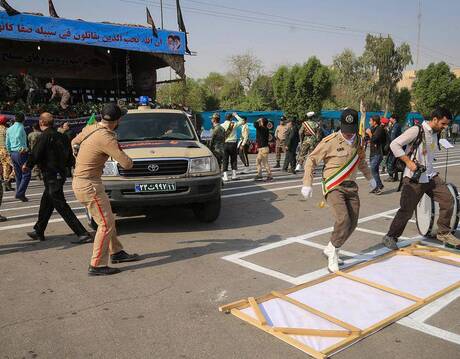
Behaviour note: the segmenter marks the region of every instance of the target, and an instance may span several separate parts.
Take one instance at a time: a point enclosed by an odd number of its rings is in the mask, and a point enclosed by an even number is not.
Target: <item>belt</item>
[[[357,185],[355,181],[346,180],[348,181],[343,181],[340,185],[340,186],[345,187],[355,187]]]

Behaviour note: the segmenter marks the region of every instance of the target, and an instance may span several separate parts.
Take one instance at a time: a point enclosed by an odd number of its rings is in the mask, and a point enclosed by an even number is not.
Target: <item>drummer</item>
[[[431,113],[430,120],[424,122],[420,125],[413,126],[407,130],[393,141],[390,146],[395,157],[401,159],[406,165],[403,175],[400,207],[391,224],[388,232],[383,238],[383,244],[390,249],[398,250],[397,240],[402,234],[417,205],[425,193],[439,203],[440,210],[439,214],[437,239],[449,246],[460,248],[460,241],[451,232],[451,221],[454,205],[452,196],[446,184],[435,170],[433,166],[433,161],[438,142],[438,136],[443,129],[447,128],[452,118],[450,111],[444,108],[438,108]],[[406,151],[402,148],[407,145]]]

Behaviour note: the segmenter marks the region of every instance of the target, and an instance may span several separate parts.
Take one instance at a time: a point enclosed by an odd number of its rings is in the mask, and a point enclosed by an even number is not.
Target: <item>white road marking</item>
[[[376,231],[360,227],[357,227],[356,230],[359,231],[366,233],[378,235],[383,237],[386,233]],[[409,239],[408,237],[400,236],[399,238],[404,240],[408,240]]]
[[[36,221],[32,222],[24,223],[21,224],[4,226],[0,227],[0,231],[3,231],[13,229],[25,228],[34,226],[36,223]],[[57,223],[65,221],[61,218],[57,218],[55,219],[50,219],[48,223]],[[80,215],[76,217],[79,219],[86,218],[86,215]]]

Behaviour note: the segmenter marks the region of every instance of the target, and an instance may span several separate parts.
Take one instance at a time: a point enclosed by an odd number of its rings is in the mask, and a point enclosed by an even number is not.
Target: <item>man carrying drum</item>
[[[395,157],[403,161],[406,167],[403,174],[400,207],[391,224],[388,232],[383,238],[383,244],[390,249],[398,250],[397,240],[402,234],[416,207],[425,193],[439,203],[440,211],[439,215],[437,239],[448,245],[456,247],[460,246],[460,241],[451,232],[451,221],[454,205],[452,196],[446,184],[434,169],[433,164],[434,155],[438,144],[438,134],[447,127],[452,117],[451,112],[443,108],[438,108],[432,112],[430,121],[425,121],[420,125],[411,127],[393,141],[390,146]],[[407,150],[402,148],[407,145]]]

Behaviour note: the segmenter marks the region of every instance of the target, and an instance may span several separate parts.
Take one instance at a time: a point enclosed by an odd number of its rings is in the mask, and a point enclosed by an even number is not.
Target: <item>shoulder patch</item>
[[[323,139],[322,142],[327,142],[331,140],[337,136],[338,132],[334,132]]]

